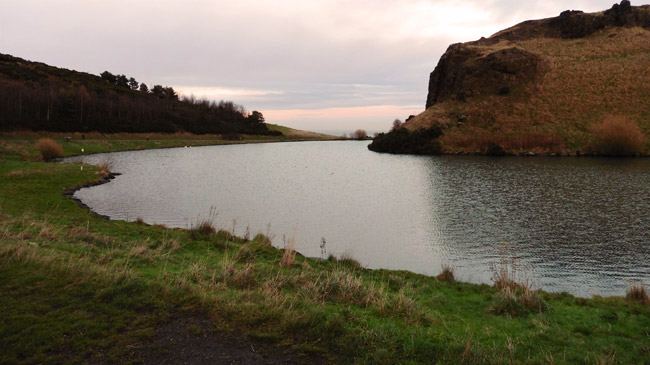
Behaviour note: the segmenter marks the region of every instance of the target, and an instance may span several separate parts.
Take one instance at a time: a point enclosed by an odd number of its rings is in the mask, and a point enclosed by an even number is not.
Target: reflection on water
[[[380,155],[366,150],[367,142],[308,142],[303,143],[226,146],[129,152],[84,157],[90,163],[111,161],[114,171],[124,173],[108,184],[81,190],[75,195],[97,212],[118,219],[134,220],[140,216],[147,222],[185,228],[208,216],[211,205],[220,212],[216,224],[230,230],[236,218],[236,228],[241,234],[249,225],[252,232],[266,232],[268,224],[275,235],[274,244],[282,244],[281,235],[296,236],[296,248],[307,256],[320,256],[321,238],[325,237],[327,253],[350,254],[367,267],[402,269],[428,274],[438,274],[443,264],[453,267],[458,278],[487,284],[491,278],[490,264],[499,258],[500,248],[508,241],[511,254],[517,257],[527,277],[546,290],[565,291],[584,296],[622,294],[629,280],[650,280],[650,221],[646,218],[650,203],[650,159],[543,158],[433,157]]]

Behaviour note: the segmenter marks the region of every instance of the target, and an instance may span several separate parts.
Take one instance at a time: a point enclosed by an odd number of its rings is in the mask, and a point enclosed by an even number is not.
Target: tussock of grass
[[[35,146],[44,161],[50,161],[56,158],[63,157],[63,148],[56,142],[50,138],[41,138],[36,142]]]
[[[217,232],[212,222],[210,221],[203,221],[193,225],[190,231],[190,236],[194,239],[205,239],[217,234]]]
[[[522,316],[531,312],[536,313],[541,313],[548,310],[548,306],[544,300],[540,296],[538,291],[532,289],[532,282],[526,276],[525,272],[521,271],[523,266],[516,257],[516,249],[511,248],[507,243],[500,247],[500,257],[498,262],[490,264],[493,272],[492,278],[494,283],[494,287],[498,289],[498,293],[494,299],[490,308],[489,312],[499,315]]]
[[[625,297],[627,300],[643,304],[650,304],[650,298],[646,290],[645,286],[641,283],[633,283],[629,285],[629,286],[626,292],[626,296]]]
[[[280,264],[281,267],[290,267],[294,266],[296,253],[294,249],[295,243],[295,237],[291,236],[285,245],[284,249],[284,253],[281,259]]]
[[[435,277],[442,281],[451,283],[455,282],[455,279],[453,271],[450,266],[444,265],[443,264],[441,273],[437,276]]]

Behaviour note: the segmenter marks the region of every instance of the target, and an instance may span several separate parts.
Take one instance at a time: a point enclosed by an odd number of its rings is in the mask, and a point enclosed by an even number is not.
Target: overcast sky
[[[387,130],[395,118],[404,119],[423,110],[427,93],[428,76],[450,43],[473,41],[525,20],[555,16],[565,9],[600,11],[611,7],[613,0],[539,1],[496,0],[439,1],[435,0],[268,0],[9,0],[0,0],[0,52],[61,67],[98,74],[105,70],[135,78],[150,85],[159,84],[173,87],[184,94],[218,100],[231,100],[251,110],[260,110],[269,122],[310,130],[351,131],[361,127],[370,131]]]

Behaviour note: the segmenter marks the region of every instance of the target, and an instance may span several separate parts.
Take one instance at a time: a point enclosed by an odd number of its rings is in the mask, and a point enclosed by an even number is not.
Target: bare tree
[[[352,134],[352,138],[359,140],[363,140],[367,138],[367,134],[365,130],[359,129],[358,129]]]

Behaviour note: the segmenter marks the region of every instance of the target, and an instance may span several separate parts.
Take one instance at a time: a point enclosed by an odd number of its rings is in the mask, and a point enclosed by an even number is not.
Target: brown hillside
[[[404,124],[407,129],[415,130],[437,124],[443,128],[444,135],[441,139],[443,150],[450,153],[474,152],[485,153],[489,145],[498,144],[511,153],[535,152],[539,153],[596,152],[595,141],[601,123],[617,120],[627,127],[618,129],[644,135],[631,136],[639,146],[634,152],[648,152],[647,136],[650,132],[650,6],[632,6],[624,0],[607,11],[589,14],[576,11],[565,11],[559,17],[525,22],[477,41],[450,46],[431,75],[427,100],[427,110]]]

